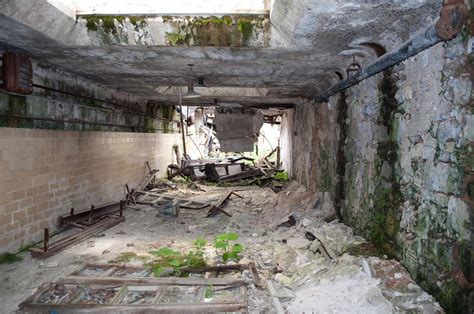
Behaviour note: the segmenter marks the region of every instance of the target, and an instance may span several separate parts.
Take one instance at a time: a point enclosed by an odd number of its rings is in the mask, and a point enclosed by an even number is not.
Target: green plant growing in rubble
[[[16,262],[21,261],[24,259],[20,256],[12,253],[6,252],[7,253],[0,254],[0,264],[10,264]]]
[[[235,260],[239,260],[238,254],[242,252],[244,248],[241,244],[237,243],[232,244],[231,241],[235,241],[239,238],[238,234],[234,233],[227,233],[225,234],[221,234],[216,237],[214,241],[213,245],[216,249],[216,250],[221,252],[224,262],[234,259]]]
[[[194,249],[196,250],[192,251],[191,251],[186,254],[185,259],[186,266],[193,268],[197,268],[206,266],[207,264],[205,260],[204,253],[204,248],[207,244],[207,242],[204,238],[200,237],[193,242]]]
[[[133,260],[140,260],[144,261],[148,258],[145,256],[140,256],[133,252],[121,252],[116,258],[112,260],[109,260],[108,263],[127,263]]]
[[[158,277],[162,275],[164,271],[168,268],[172,268],[174,273],[177,273],[180,266],[183,266],[184,258],[180,252],[176,251],[168,247],[164,247],[157,250],[152,251],[148,252],[158,258],[152,262],[152,267],[154,275]]]
[[[274,176],[273,178],[278,181],[289,181],[289,176],[287,172],[285,171],[280,171],[282,172],[277,172]]]
[[[213,287],[212,285],[208,285],[206,288],[205,293],[205,298],[209,299],[213,297],[214,295]]]
[[[204,253],[204,248],[207,244],[207,242],[204,238],[200,237],[193,242],[194,249],[184,254],[168,247],[164,247],[157,250],[151,251],[149,253],[155,256],[155,260],[151,262],[152,268],[154,273],[157,277],[161,276],[166,269],[172,268],[174,274],[180,275],[180,267],[198,268],[206,266],[207,264]]]

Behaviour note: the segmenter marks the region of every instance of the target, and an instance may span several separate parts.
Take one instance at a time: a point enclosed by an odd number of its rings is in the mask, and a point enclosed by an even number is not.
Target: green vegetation
[[[181,275],[180,270],[181,267],[198,268],[203,267],[207,265],[204,254],[204,248],[207,244],[207,242],[204,238],[200,237],[193,242],[194,249],[184,254],[168,247],[164,247],[154,251],[148,252],[157,258],[151,262],[152,269],[156,277],[161,276],[167,269],[171,269],[174,275]]]
[[[288,181],[290,180],[289,177],[288,173],[285,171],[281,171],[279,172],[278,172],[274,175],[273,179],[279,181]]]
[[[236,241],[240,237],[235,233],[228,233],[224,234],[221,234],[216,237],[213,244],[217,251],[221,253],[223,261],[225,262],[229,260],[239,260],[238,254],[242,252],[244,248],[241,244],[236,243],[232,245],[231,241]]]
[[[146,26],[147,24],[146,19],[144,17],[134,16],[129,16],[129,20],[131,24],[135,26],[136,29],[142,27],[142,28]]]
[[[144,256],[140,256],[133,252],[124,252],[120,254],[114,259],[109,261],[109,263],[126,263],[135,260],[147,261],[145,265],[151,269],[156,277],[165,276],[187,276],[187,273],[182,271],[183,268],[195,269],[204,267],[208,265],[204,250],[208,243],[203,237],[198,237],[193,243],[193,248],[187,252],[181,252],[169,247],[162,247],[156,250],[152,250],[147,252],[154,257]],[[230,242],[237,240],[239,236],[235,233],[219,234],[215,239],[213,246],[222,256],[222,261],[235,260],[239,259],[238,254],[242,252],[244,248],[241,244]],[[212,287],[208,287],[205,295],[212,295]]]
[[[208,298],[212,298],[214,296],[213,287],[212,285],[208,285],[206,288],[205,293],[205,298],[210,299]]]
[[[184,265],[184,256],[180,252],[176,251],[168,247],[164,247],[154,251],[148,252],[153,255],[157,258],[152,263],[152,268],[155,276],[159,277],[165,272],[167,268],[172,268],[174,273],[178,273],[179,267]]]
[[[115,259],[108,261],[108,263],[125,263],[129,262],[133,260],[140,260],[144,261],[148,259],[148,257],[146,256],[140,256],[133,252],[123,252],[119,254]]]
[[[86,26],[89,31],[98,31],[99,27],[103,29],[106,33],[110,33],[116,35],[117,33],[117,28],[115,22],[116,20],[118,24],[123,24],[125,20],[125,16],[117,16],[97,15],[92,16],[83,17],[86,21]]]
[[[6,252],[0,255],[0,264],[10,264],[16,262],[22,261],[24,259],[20,256],[9,252]]]
[[[254,24],[253,24],[251,19],[247,18],[240,18],[237,23],[238,29],[242,35],[243,39],[244,42],[248,41],[252,35],[254,31]]]
[[[402,201],[402,196],[398,188],[394,187],[390,188],[384,188],[379,185],[376,189],[374,199],[374,212],[371,219],[370,238],[374,245],[378,250],[391,256],[397,256],[398,249],[399,249],[396,243],[396,237],[399,231],[399,218],[397,217],[398,209]]]
[[[206,17],[194,17],[188,16],[184,17],[178,16],[162,16],[163,22],[173,26],[173,31],[166,33],[168,41],[171,45],[187,45],[210,46],[245,46],[254,33],[257,28],[263,29],[266,17],[258,16],[228,16],[218,17],[214,16]]]

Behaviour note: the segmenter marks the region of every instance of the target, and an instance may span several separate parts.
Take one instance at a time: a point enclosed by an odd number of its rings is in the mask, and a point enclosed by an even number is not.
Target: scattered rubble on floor
[[[363,238],[354,235],[351,228],[337,221],[332,203],[325,193],[313,194],[297,183],[291,182],[286,189],[276,194],[270,187],[245,186],[231,189],[194,183],[179,183],[176,188],[160,192],[153,188],[146,191],[135,190],[134,199],[137,205],[131,205],[124,213],[128,220],[102,233],[106,236],[93,238],[94,246],[81,243],[50,258],[47,263],[62,262],[57,266],[48,268],[48,275],[36,283],[49,282],[51,293],[31,299],[22,305],[25,309],[41,306],[37,303],[78,302],[70,296],[75,293],[58,278],[71,275],[77,288],[90,294],[90,302],[104,306],[119,296],[123,302],[135,302],[129,306],[139,306],[145,309],[165,303],[173,304],[178,300],[165,298],[152,306],[158,291],[150,292],[153,296],[130,292],[126,297],[116,291],[105,301],[95,300],[94,293],[83,284],[84,280],[109,280],[141,278],[146,281],[156,276],[164,279],[188,271],[189,278],[197,280],[215,276],[227,280],[243,280],[247,289],[245,301],[236,305],[250,312],[311,312],[320,313],[333,312],[380,313],[413,311],[424,313],[444,313],[438,303],[415,283],[399,262],[374,256],[353,256],[354,247],[369,245]],[[183,264],[182,260],[190,251],[195,252],[194,241],[205,238],[200,251],[207,264],[204,274]],[[161,208],[168,206],[166,201],[176,202],[180,209],[179,215],[164,215]],[[218,215],[208,218],[209,205],[224,206],[226,211],[233,215]],[[228,291],[210,292],[204,303],[211,302],[210,293],[217,300],[226,300]],[[231,252],[234,243],[239,245],[235,259],[223,259],[223,252]],[[64,266],[64,256],[82,260],[79,265]],[[225,250],[217,249],[215,241],[220,238],[227,242]],[[159,254],[176,254],[178,262],[171,261]],[[23,291],[24,299],[32,292],[30,283]],[[179,264],[180,272],[175,271],[174,262]],[[166,267],[157,269],[164,260]],[[229,197],[235,192],[241,197]],[[222,269],[213,275],[216,267]],[[154,202],[158,197],[162,203]],[[238,242],[228,240],[238,238]]]

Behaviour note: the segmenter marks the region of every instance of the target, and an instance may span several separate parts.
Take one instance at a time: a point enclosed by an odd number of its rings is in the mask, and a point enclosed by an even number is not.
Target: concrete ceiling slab
[[[138,42],[113,44],[109,41],[100,41],[80,23],[71,17],[73,10],[60,10],[44,0],[35,2],[34,11],[25,9],[26,1],[7,0],[0,3],[0,48],[22,50],[41,66],[61,69],[114,89],[130,93],[142,100],[163,103],[176,103],[176,95],[162,95],[156,92],[159,86],[185,86],[190,83],[196,84],[198,77],[204,78],[205,86],[233,88],[235,95],[207,95],[204,100],[212,103],[215,99],[228,102],[241,101],[248,104],[296,104],[301,97],[311,97],[332,84],[337,78],[335,71],[343,71],[352,61],[351,57],[340,53],[353,48],[353,43],[362,40],[380,43],[389,50],[437,18],[443,0],[372,1],[274,0],[272,9],[269,47],[174,47],[151,45]],[[244,88],[265,88],[267,93],[263,95],[247,95]],[[364,64],[369,58],[360,58],[360,62]],[[192,68],[187,64],[195,64]]]

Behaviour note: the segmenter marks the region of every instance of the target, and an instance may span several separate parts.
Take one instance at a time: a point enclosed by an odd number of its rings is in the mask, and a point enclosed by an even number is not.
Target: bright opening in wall
[[[172,15],[191,14],[189,15],[202,14],[268,14],[270,9],[270,0],[186,0],[161,1],[137,0],[133,1],[125,0],[106,0],[102,1],[92,0],[75,1],[78,15],[82,15],[97,14],[102,15],[106,14],[113,15],[161,15],[165,14]],[[63,2],[71,2],[71,0],[63,0]]]

